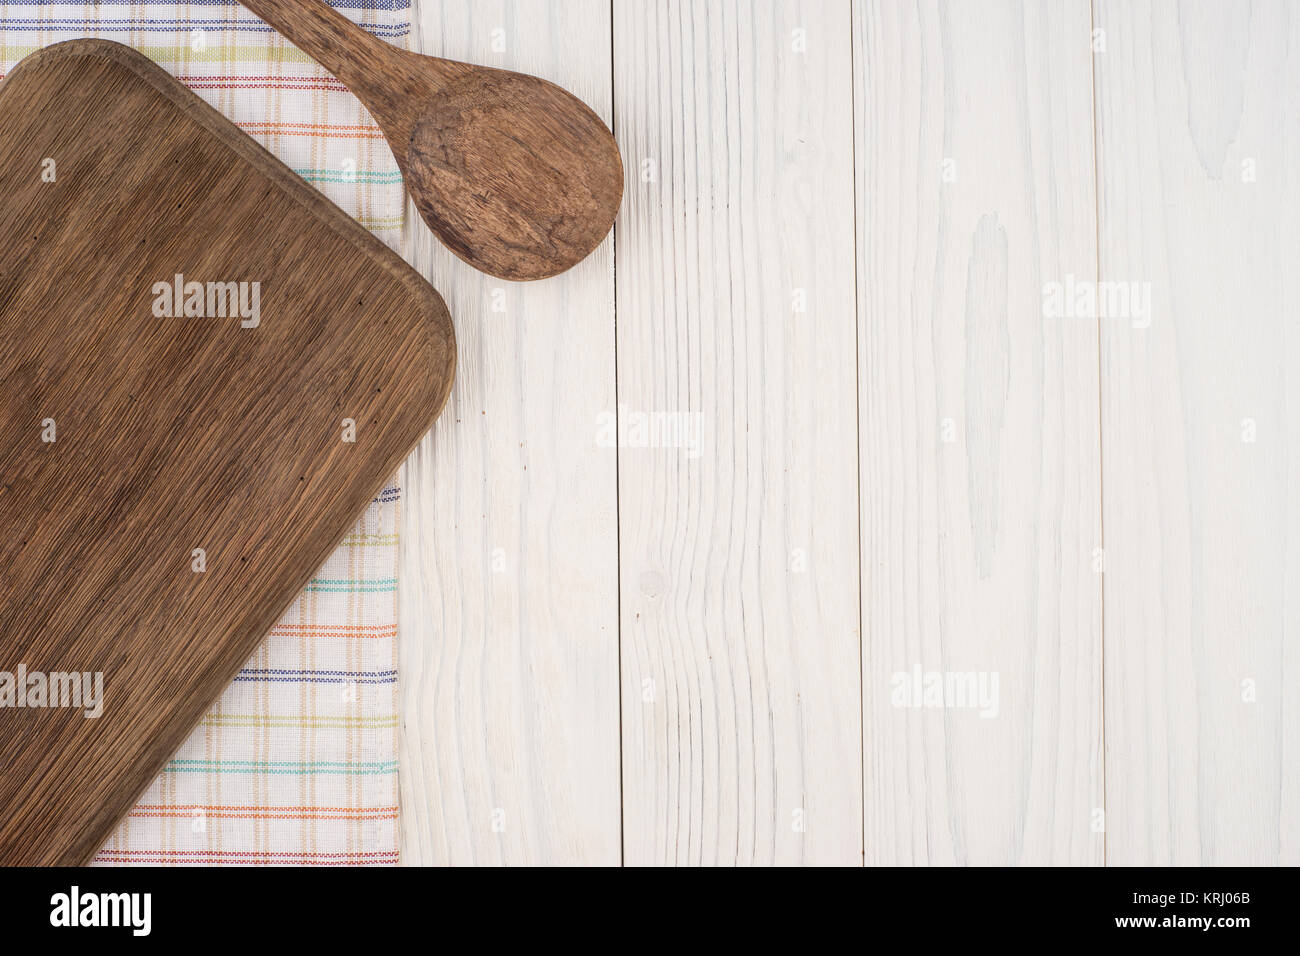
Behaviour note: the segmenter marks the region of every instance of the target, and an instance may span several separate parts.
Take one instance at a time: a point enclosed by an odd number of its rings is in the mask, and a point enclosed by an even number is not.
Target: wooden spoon
[[[561,88],[540,78],[411,53],[377,39],[320,0],[240,0],[334,75],[362,101],[383,131],[424,221],[457,256],[482,271],[509,280],[535,280],[564,272],[587,256],[610,231],[623,193],[621,154],[609,129],[585,103]]]

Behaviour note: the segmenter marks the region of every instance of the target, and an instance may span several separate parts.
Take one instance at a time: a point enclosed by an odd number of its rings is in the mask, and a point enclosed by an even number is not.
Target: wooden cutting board
[[[452,387],[455,348],[451,322],[440,296],[396,255],[239,130],[140,54],[108,41],[78,40],[47,48],[24,60],[0,86],[0,665],[0,865],[86,863],[434,420]],[[242,312],[222,301],[242,292]],[[96,705],[95,674],[102,675],[102,701]]]

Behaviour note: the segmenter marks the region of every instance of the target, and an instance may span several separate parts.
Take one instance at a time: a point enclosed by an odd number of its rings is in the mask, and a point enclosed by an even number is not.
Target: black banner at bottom
[[[877,931],[919,933],[926,944],[946,942],[1128,939],[1186,944],[1200,939],[1219,947],[1273,937],[1290,927],[1293,869],[907,869],[786,873],[762,875],[629,872],[592,879],[589,873],[531,873],[402,868],[375,869],[213,868],[145,869],[0,870],[0,915],[9,941],[38,935],[79,945],[100,941],[133,944],[200,942],[374,944],[390,933],[411,933],[434,944],[443,931],[485,933],[484,941],[500,944],[513,929],[535,944],[555,934],[594,929],[610,922],[654,945],[674,944],[673,934],[686,929],[693,947],[714,935],[721,943],[787,926],[815,945],[822,934],[856,934],[868,941]]]

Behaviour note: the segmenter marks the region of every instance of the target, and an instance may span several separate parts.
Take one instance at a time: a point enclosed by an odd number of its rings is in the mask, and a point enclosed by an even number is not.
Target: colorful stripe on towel
[[[400,490],[394,483],[375,498],[350,534],[302,593],[94,859],[100,865],[373,865],[397,863],[396,628],[397,526]],[[403,184],[391,153],[370,116],[340,83],[241,6],[226,0],[194,0],[188,3],[86,3],[79,0],[46,0],[34,3],[0,3],[0,77],[31,52],[61,40],[94,35],[123,42],[145,53],[245,130],[320,191],[391,245],[399,242],[406,208]],[[332,5],[376,35],[403,46],[410,31],[409,1],[403,0],[330,0]]]

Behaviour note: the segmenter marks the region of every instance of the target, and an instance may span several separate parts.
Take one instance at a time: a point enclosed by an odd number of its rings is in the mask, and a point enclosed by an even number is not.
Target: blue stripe
[[[410,0],[328,0],[330,6],[336,9],[359,10],[370,10],[386,12],[402,12],[410,9]],[[29,3],[15,3],[11,5],[52,6],[84,6],[85,0],[29,0]],[[226,5],[235,6],[234,0],[186,0],[188,6],[221,6]],[[130,5],[131,0],[120,0],[116,2],[104,1],[98,6],[121,6]]]
[[[352,762],[328,761],[263,761],[229,760],[173,759],[163,768],[166,773],[193,772],[295,774],[301,775],[309,773],[350,774],[396,774],[396,760]]]
[[[236,676],[232,682],[292,683],[321,684],[385,685],[394,684],[398,681],[396,677],[377,679],[318,678],[294,677],[268,677],[260,676],[254,677]]]
[[[240,674],[263,674],[286,675],[297,674],[304,675],[308,674],[315,675],[348,676],[368,677],[393,676],[397,674],[397,670],[373,671],[349,671],[305,669],[273,669],[243,668]]]
[[[199,27],[217,27],[239,33],[276,34],[275,30],[259,22],[226,20],[157,20],[151,19],[129,20],[3,20],[4,30],[16,32],[36,32],[40,31],[61,32],[87,31],[94,32],[125,32],[166,33],[186,32]],[[376,36],[386,38],[405,37],[410,31],[410,24],[390,26],[363,25],[364,29]]]

